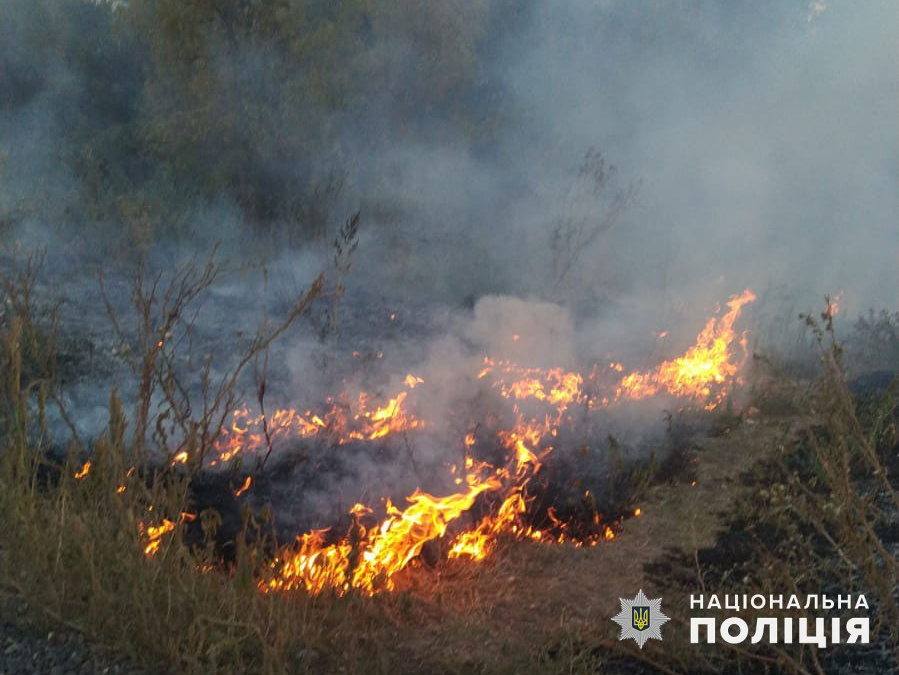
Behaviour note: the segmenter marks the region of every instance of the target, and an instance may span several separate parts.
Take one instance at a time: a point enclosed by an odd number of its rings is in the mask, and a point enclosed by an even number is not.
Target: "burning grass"
[[[590,672],[601,660],[595,626],[607,618],[596,608],[568,614],[595,562],[588,548],[619,535],[622,517],[641,513],[634,497],[657,475],[658,466],[627,465],[617,474],[612,460],[622,452],[614,439],[581,454],[606,453],[601,469],[610,482],[604,496],[576,484],[559,491],[560,474],[580,475],[569,454],[558,452],[579,420],[633,400],[664,393],[696,410],[720,409],[721,425],[737,424],[742,417],[724,405],[745,358],[745,339],[734,327],[741,308],[753,299],[749,291],[732,299],[725,314],[710,320],[684,355],[649,371],[629,374],[617,363],[585,373],[527,367],[487,357],[471,379],[505,404],[505,414],[459,435],[456,461],[446,466],[448,491],[415,490],[403,502],[357,503],[346,513],[348,525],[301,532],[293,544],[276,535],[272,514],[239,505],[266,478],[265,461],[278,444],[325,437],[333,449],[429,431],[431,420],[422,417],[416,402],[430,384],[412,373],[383,401],[367,394],[329,399],[321,411],[284,409],[266,413],[232,406],[234,377],[203,406],[199,425],[177,418],[190,432],[162,452],[167,462],[153,465],[133,440],[147,443],[157,422],[141,402],[130,420],[113,391],[107,432],[92,446],[89,461],[75,437],[67,456],[56,460],[47,452],[46,409],[55,401],[52,329],[53,325],[21,312],[4,327],[6,449],[0,468],[0,500],[6,537],[0,554],[6,586],[32,599],[52,621],[65,623],[148,660],[185,672],[250,672],[325,671],[338,665],[352,672],[383,671],[437,669],[460,673],[489,664],[491,672],[531,669]],[[154,339],[177,328],[144,317],[148,333],[133,354],[145,397],[161,385],[174,411],[179,405],[165,339]],[[221,545],[223,513],[196,507],[197,480],[212,468],[224,476],[235,506],[225,562]],[[551,607],[558,614],[563,636],[545,651],[523,648],[519,630],[528,616]],[[549,596],[523,607],[521,588],[537,575]],[[28,307],[28,275],[7,286]],[[464,641],[483,643],[487,652],[474,656],[458,649]],[[620,497],[611,498],[615,476],[624,476]],[[229,475],[222,468],[254,465],[257,469]],[[269,343],[262,337],[250,347],[258,355]],[[143,433],[126,433],[129,424],[144,425]],[[517,616],[506,628],[497,617]]]
[[[666,653],[653,658],[622,646],[611,636],[592,645],[593,652],[616,672],[665,672],[824,673],[894,673],[899,663],[899,636],[896,632],[899,591],[895,582],[899,574],[899,503],[897,499],[899,384],[895,374],[876,391],[853,397],[842,362],[843,348],[833,337],[833,305],[829,305],[819,319],[805,316],[820,342],[824,373],[813,386],[785,380],[769,381],[755,394],[771,405],[773,401],[790,401],[786,408],[795,412],[749,418],[741,423],[743,432],[728,445],[753,453],[741,456],[737,487],[719,486],[737,494],[727,501],[717,498],[722,520],[717,533],[709,532],[699,542],[682,535],[679,546],[659,555],[646,566],[645,579],[664,591],[669,614],[675,616]],[[761,644],[714,648],[688,644],[689,595],[702,593],[779,595],[827,593],[830,597],[861,592],[871,605],[871,642],[870,646]],[[845,610],[819,611],[803,610],[813,616],[850,616]],[[750,624],[758,617],[750,610],[740,616]]]
[[[623,400],[637,400],[664,392],[711,411],[723,401],[745,358],[745,342],[733,327],[742,307],[755,298],[749,290],[731,300],[726,315],[711,319],[686,354],[647,373],[622,375],[620,364],[584,375],[559,369],[528,368],[486,357],[477,377],[511,403],[512,426],[491,430],[487,457],[473,430],[464,438],[464,459],[448,468],[459,491],[437,496],[418,488],[399,506],[387,498],[377,518],[373,506],[357,504],[349,512],[352,522],[345,534],[330,528],[299,535],[297,544],[280,549],[260,587],[267,591],[287,591],[300,588],[314,594],[330,589],[342,594],[354,589],[369,594],[395,588],[394,577],[417,559],[431,542],[444,540],[447,557],[482,561],[490,554],[500,536],[543,542],[591,546],[615,538],[618,522],[595,508],[568,512],[569,521],[553,502],[535,510],[534,485],[539,481],[544,464],[552,456],[564,426],[571,426],[573,409],[605,408]],[[242,453],[270,449],[275,436],[304,437],[328,432],[337,446],[351,440],[374,440],[393,433],[427,427],[428,423],[406,410],[406,404],[429,385],[421,378],[409,373],[403,381],[405,388],[384,406],[370,412],[365,394],[359,396],[358,412],[349,413],[339,404],[321,415],[278,409],[270,422],[263,416],[253,418],[254,430],[245,424],[249,413],[240,410],[230,432],[223,435],[214,464]],[[482,513],[468,527],[462,517],[473,512]],[[583,496],[591,501],[589,488]]]
[[[77,459],[85,449],[75,435],[66,460],[54,460],[47,452],[46,410],[52,401],[66,414],[55,392],[53,333],[38,334],[40,323],[28,312],[33,270],[7,284],[7,291],[23,308],[5,330],[8,451],[4,454],[2,507],[8,534],[23,544],[4,547],[5,576],[12,586],[38,598],[51,616],[97,635],[115,645],[150,655],[188,671],[284,670],[288,652],[314,641],[328,621],[322,618],[359,596],[415,586],[417,560],[446,558],[455,566],[483,562],[507,540],[590,545],[614,537],[619,524],[597,510],[587,489],[588,508],[562,510],[552,503],[537,503],[543,471],[576,407],[587,411],[615,404],[625,380],[618,365],[588,374],[527,368],[486,358],[481,372],[471,375],[508,402],[511,426],[472,430],[459,442],[460,461],[447,468],[457,491],[438,496],[417,488],[400,507],[388,500],[380,507],[357,504],[350,510],[351,525],[345,533],[333,528],[301,534],[296,545],[278,544],[270,517],[244,508],[227,567],[221,570],[221,550],[216,544],[222,514],[191,508],[191,489],[201,472],[255,455],[260,470],[277,442],[327,435],[334,447],[427,428],[428,423],[413,412],[415,396],[427,388],[425,380],[409,373],[400,392],[379,406],[365,392],[352,399],[328,399],[329,408],[318,413],[287,409],[255,415],[239,407],[226,426],[223,412],[233,405],[237,373],[225,377],[217,390],[205,384],[200,419],[191,416],[174,368],[179,318],[214,280],[219,271],[212,262],[177,272],[168,289],[159,289],[159,278],[148,285],[139,269],[135,289],[138,328],[129,353],[139,384],[135,417],[129,421],[113,391],[107,432],[92,445],[89,461]],[[721,321],[711,320],[691,353],[645,378],[656,387],[672,387],[680,375],[687,379],[676,392],[712,408],[711,387],[720,395],[736,372],[729,349],[714,349],[715,340],[738,343],[732,325],[746,294]],[[238,369],[262,353],[307,304],[315,289],[297,304],[285,325],[257,337]],[[146,451],[151,438],[162,440],[166,464],[153,466]],[[231,487],[236,499],[253,487],[253,474]],[[161,396],[167,405],[160,417],[154,419],[149,402]],[[695,355],[716,359],[698,379]],[[291,615],[298,612],[311,620],[299,629]],[[180,434],[159,432],[174,420]],[[116,331],[125,339],[126,331],[116,322]]]

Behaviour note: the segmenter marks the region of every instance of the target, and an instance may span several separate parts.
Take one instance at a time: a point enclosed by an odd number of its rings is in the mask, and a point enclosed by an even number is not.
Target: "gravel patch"
[[[16,600],[5,599],[0,605],[0,675],[163,675],[162,671],[142,667],[126,656],[111,651],[93,643],[81,634],[71,630],[51,630],[35,625],[28,620],[29,609],[26,603]]]

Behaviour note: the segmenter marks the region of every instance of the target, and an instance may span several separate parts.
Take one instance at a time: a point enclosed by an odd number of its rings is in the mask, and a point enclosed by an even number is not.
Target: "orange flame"
[[[828,305],[827,310],[828,314],[832,317],[836,316],[840,312],[844,291],[840,290],[836,295],[828,299]]]
[[[427,542],[443,536],[449,523],[471,508],[478,494],[499,487],[499,481],[493,476],[479,476],[476,470],[467,475],[467,491],[439,498],[417,490],[407,498],[409,506],[401,512],[388,500],[386,518],[378,527],[367,530],[357,520],[349,535],[336,544],[325,544],[326,530],[314,531],[299,538],[299,550],[285,551],[273,562],[274,575],[261,586],[266,590],[286,590],[299,587],[315,594],[329,587],[343,593],[353,587],[373,594],[377,590],[394,589],[393,577],[418,555]],[[359,516],[358,504],[352,512]]]
[[[663,363],[654,370],[644,373],[631,373],[622,378],[615,397],[637,400],[665,392],[675,396],[706,401],[706,409],[712,410],[725,398],[727,391],[722,385],[734,378],[745,360],[746,352],[745,338],[736,339],[733,326],[744,305],[755,300],[756,296],[748,289],[739,296],[732,297],[728,304],[729,310],[723,317],[710,319],[692,347],[681,357]],[[737,363],[731,361],[731,346],[736,341],[743,347],[743,358]]]
[[[423,379],[414,375],[410,373],[405,377],[404,383],[409,389],[413,389],[419,384],[425,383]]]
[[[74,474],[74,479],[80,480],[86,477],[90,471],[91,467],[91,461],[87,460],[79,471]]]
[[[451,523],[468,511],[481,494],[492,494],[498,506],[472,526],[449,537],[448,556],[481,560],[490,554],[501,535],[538,541],[593,546],[600,540],[614,540],[615,530],[594,513],[595,534],[575,538],[549,509],[550,526],[541,530],[522,522],[529,505],[527,486],[541,468],[541,460],[550,453],[565,411],[572,405],[592,403],[584,389],[584,376],[561,369],[527,368],[485,357],[478,379],[490,378],[490,386],[512,401],[533,400],[555,411],[541,418],[527,418],[514,406],[519,419],[513,429],[498,432],[498,439],[507,452],[507,464],[498,468],[466,457],[466,477],[454,479],[464,489],[440,498],[417,490],[407,497],[408,506],[402,511],[388,501],[385,516],[378,526],[365,527],[360,520],[374,517],[371,509],[357,503],[350,512],[355,521],[349,533],[337,537],[331,530],[315,530],[298,538],[298,546],[283,548],[271,568],[271,576],[259,585],[268,592],[302,588],[314,594],[328,588],[343,594],[352,588],[368,593],[395,588],[395,576],[418,556],[427,542],[446,536]],[[711,409],[724,399],[728,383],[734,381],[743,361],[731,361],[734,342],[745,348],[745,339],[736,337],[733,326],[743,306],[756,298],[749,290],[729,301],[726,315],[711,319],[685,354],[648,372],[623,375],[615,389],[614,400],[644,398],[662,392],[691,399]],[[345,438],[376,439],[396,429],[423,427],[423,422],[399,413],[407,394],[403,392],[378,411],[360,416],[368,423],[365,432],[344,430]],[[471,449],[476,443],[474,431],[464,438],[464,447]],[[622,365],[612,361],[607,372],[622,373]],[[406,385],[410,390],[420,381],[407,378]],[[601,397],[602,405],[609,405],[609,397]],[[365,409],[364,396],[360,398],[360,409]],[[392,425],[378,426],[384,420],[390,420]],[[453,465],[451,475],[459,470]]]
[[[311,410],[301,413],[294,409],[278,409],[268,416],[254,415],[245,407],[233,412],[231,425],[223,430],[217,442],[215,458],[210,461],[211,466],[228,462],[240,453],[260,451],[281,441],[327,434],[338,446],[351,440],[371,441],[386,437],[390,434],[424,428],[424,422],[406,410],[405,405],[409,393],[403,390],[383,406],[371,408],[368,394],[361,393],[353,406],[333,402],[331,408],[321,414],[314,414]],[[422,383],[422,379],[410,374],[406,378],[405,383],[409,390]],[[186,453],[180,453],[174,457],[176,462],[183,455],[186,460]]]
[[[588,377],[559,368],[537,369],[485,357],[477,376],[510,402],[517,421],[512,427],[495,433],[505,453],[503,463],[495,465],[477,461],[467,453],[477,446],[477,429],[464,436],[465,468],[449,467],[458,491],[439,497],[416,488],[401,510],[388,499],[380,519],[371,507],[357,502],[349,511],[353,525],[344,534],[323,528],[299,536],[295,545],[282,548],[271,564],[268,577],[258,582],[264,592],[303,589],[313,594],[329,589],[341,594],[354,589],[370,594],[396,588],[396,576],[416,559],[428,542],[446,538],[448,557],[482,560],[492,552],[501,536],[544,542],[589,546],[615,538],[618,523],[609,524],[594,510],[588,529],[575,535],[551,507],[544,527],[536,528],[524,520],[531,503],[528,489],[556,441],[567,412],[572,406],[605,406],[624,399],[638,400],[661,393],[688,399],[710,410],[722,402],[745,360],[746,342],[733,328],[743,306],[756,299],[749,289],[728,301],[728,313],[709,321],[683,356],[663,363],[651,371],[623,374],[623,365],[612,360],[604,370],[596,366]],[[353,401],[328,399],[329,408],[318,413],[281,408],[268,415],[253,415],[248,408],[236,410],[218,442],[211,465],[226,462],[242,452],[268,451],[274,443],[323,435],[338,445],[352,441],[374,441],[392,434],[425,428],[425,422],[410,412],[410,393],[425,381],[411,373],[402,380],[405,388],[381,406],[373,406],[364,392]],[[159,525],[138,524],[147,557],[157,554],[163,537],[178,525],[164,517]],[[463,516],[477,504],[480,515],[468,522]],[[245,494],[253,480],[248,476],[234,496]],[[173,463],[187,462],[185,450],[174,455]],[[527,417],[519,407],[540,409],[540,413]],[[75,478],[87,476],[91,462],[86,462]],[[180,523],[197,518],[192,514],[182,513]],[[743,349],[742,359],[732,353],[736,344]],[[592,503],[589,490],[584,497]]]
[[[587,401],[582,389],[584,379],[581,374],[557,368],[548,369],[524,368],[508,361],[497,362],[485,356],[484,365],[477,377],[484,380],[489,374],[493,376],[493,387],[499,390],[503,397],[517,400],[532,399],[546,403],[556,408],[560,416],[570,405]],[[507,378],[513,379],[510,383]]]
[[[244,482],[241,487],[234,491],[234,497],[239,497],[243,494],[248,490],[252,483],[252,476],[247,476]]]
[[[157,526],[145,526],[143,522],[138,524],[139,532],[146,538],[146,544],[144,548],[144,554],[148,557],[152,557],[156,555],[161,544],[161,539],[166,533],[171,532],[175,529],[175,523],[167,518],[163,518],[162,523]]]
[[[156,555],[160,547],[163,536],[174,531],[176,527],[176,523],[167,518],[163,518],[161,524],[155,526],[151,525],[147,525],[142,521],[138,523],[138,528],[139,534],[145,539],[146,544],[143,550],[146,557],[152,557]],[[179,523],[182,524],[196,520],[197,515],[187,512],[181,512],[179,518]],[[153,506],[149,505],[148,510],[153,512]]]

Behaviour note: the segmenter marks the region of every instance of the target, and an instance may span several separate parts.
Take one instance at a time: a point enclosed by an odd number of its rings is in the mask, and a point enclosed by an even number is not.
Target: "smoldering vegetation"
[[[452,411],[484,394],[472,375],[485,355],[531,366],[581,370],[615,360],[635,370],[680,354],[719,302],[746,286],[762,292],[743,322],[753,327],[753,349],[793,371],[811,373],[810,336],[794,317],[826,294],[838,296],[843,317],[896,301],[897,167],[891,136],[894,34],[882,3],[856,7],[764,3],[750,12],[717,5],[570,3],[563,8],[496,0],[425,7],[412,4],[98,2],[12,0],[3,7],[0,223],[7,244],[50,247],[46,290],[62,300],[64,399],[75,432],[89,442],[107,427],[109,384],[127,401],[140,396],[127,350],[140,333],[132,282],[171,279],[179,265],[215,247],[235,270],[209,287],[189,320],[162,338],[179,346],[171,364],[186,401],[200,396],[205,376],[230,372],[259,325],[283,314],[320,273],[326,290],[294,330],[239,379],[237,402],[253,404],[263,377],[267,403],[274,408],[323,406],[328,397],[369,390],[386,397],[407,372],[423,377],[433,393],[418,398],[430,435],[416,440],[417,459],[345,451],[338,466],[302,462],[306,476],[285,500],[303,514],[337,513],[376,484],[383,494],[402,494],[444,465],[465,430],[452,426]],[[611,438],[645,457],[666,437],[667,401],[604,415],[571,448]],[[354,210],[363,214],[350,236],[339,228]],[[867,364],[858,374],[882,372],[883,364]],[[877,336],[875,313],[861,320]]]
[[[94,447],[131,448],[150,468],[139,478],[149,491],[160,474],[185,479],[184,504],[194,514],[214,508],[221,522],[191,521],[182,536],[196,551],[212,540],[215,554],[240,568],[240,545],[260,543],[263,557],[301,533],[330,526],[336,538],[358,525],[352,505],[400,502],[414,491],[451,494],[467,457],[500,466],[508,453],[496,435],[517,425],[508,400],[482,372],[485,360],[583,374],[585,398],[566,408],[539,476],[529,484],[529,524],[539,529],[570,518],[583,542],[614,529],[650,482],[688,477],[689,434],[726,432],[747,410],[783,402],[758,395],[776,376],[812,380],[821,373],[819,342],[833,329],[853,395],[882,395],[899,369],[897,301],[899,258],[895,8],[889,3],[763,2],[740,8],[726,3],[461,0],[440,3],[348,1],[7,0],[0,7],[0,272],[5,279],[2,333],[16,338],[23,307],[29,312],[19,365],[28,384],[9,410],[30,410],[29,425],[3,428],[39,442],[56,463],[47,485],[90,460]],[[672,395],[594,406],[615,387],[616,372],[641,372],[684,353],[708,319],[746,287],[759,296],[740,316],[738,334],[747,331],[748,385],[705,416]],[[181,448],[213,448],[216,434],[243,434],[236,410],[254,417],[288,410],[325,420],[314,433],[279,435],[267,425],[235,461],[213,464],[204,449],[191,467],[171,469]],[[387,436],[340,436],[335,420],[387,405],[402,392],[416,421]],[[470,528],[498,505],[481,496],[460,523]],[[45,251],[35,275],[16,276],[34,248]],[[541,401],[524,415],[545,416]]]

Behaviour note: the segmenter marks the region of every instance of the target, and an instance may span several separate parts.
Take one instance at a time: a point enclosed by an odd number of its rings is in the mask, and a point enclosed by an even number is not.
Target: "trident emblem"
[[[633,639],[642,650],[646,641],[650,639],[662,640],[660,627],[670,620],[663,612],[661,608],[662,599],[648,599],[641,589],[633,599],[620,598],[621,612],[611,619],[621,627],[620,640]]]
[[[650,626],[650,606],[632,606],[632,627],[639,631],[644,631]]]

